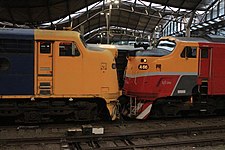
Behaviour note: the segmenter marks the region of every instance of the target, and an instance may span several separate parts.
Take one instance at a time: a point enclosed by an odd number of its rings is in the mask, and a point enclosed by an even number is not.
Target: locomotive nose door
[[[37,44],[37,65],[37,80],[35,85],[37,86],[36,89],[36,94],[41,95],[49,95],[53,94],[52,88],[53,76],[53,52],[52,48],[53,46],[53,42],[49,41],[38,41]]]

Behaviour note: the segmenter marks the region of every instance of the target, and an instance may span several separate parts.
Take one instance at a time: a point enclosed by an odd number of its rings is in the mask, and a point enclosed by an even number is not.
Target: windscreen
[[[130,56],[144,56],[159,57],[167,55],[171,53],[174,49],[176,45],[177,44],[173,41],[165,40],[160,40],[155,48],[153,48],[145,50],[134,51],[129,53]]]
[[[176,45],[175,42],[167,40],[160,40],[157,45],[156,48],[164,49],[169,51],[172,52]]]

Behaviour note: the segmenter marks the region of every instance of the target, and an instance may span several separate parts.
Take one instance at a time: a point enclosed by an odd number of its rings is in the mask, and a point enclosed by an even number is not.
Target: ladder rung
[[[202,85],[199,87],[208,87],[208,85]]]

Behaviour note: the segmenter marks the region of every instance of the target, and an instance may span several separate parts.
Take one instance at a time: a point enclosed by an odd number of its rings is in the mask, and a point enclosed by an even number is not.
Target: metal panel
[[[34,30],[32,29],[23,29],[7,28],[0,28],[0,39],[14,39],[29,40],[33,40],[34,38]]]
[[[32,34],[31,30],[22,30],[26,32],[23,33],[29,33],[29,37],[21,34],[17,32],[12,32],[15,30],[8,30],[10,31],[5,30],[2,33],[0,29],[0,60],[5,60],[6,64],[5,68],[0,68],[0,94],[3,95],[32,95],[34,91],[34,47],[33,38],[31,41]],[[19,35],[17,36],[12,36],[14,35]],[[7,38],[8,39],[3,39],[3,38]],[[23,37],[24,39],[21,38]],[[31,40],[26,40],[29,39]]]

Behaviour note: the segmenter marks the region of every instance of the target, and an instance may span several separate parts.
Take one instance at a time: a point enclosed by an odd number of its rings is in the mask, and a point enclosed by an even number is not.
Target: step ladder
[[[208,93],[208,79],[203,79],[201,84],[200,87],[200,94],[203,95],[207,95]]]
[[[138,115],[137,114],[137,110],[138,112],[137,107],[137,101],[136,97],[130,97],[130,114],[129,115],[130,117]]]

